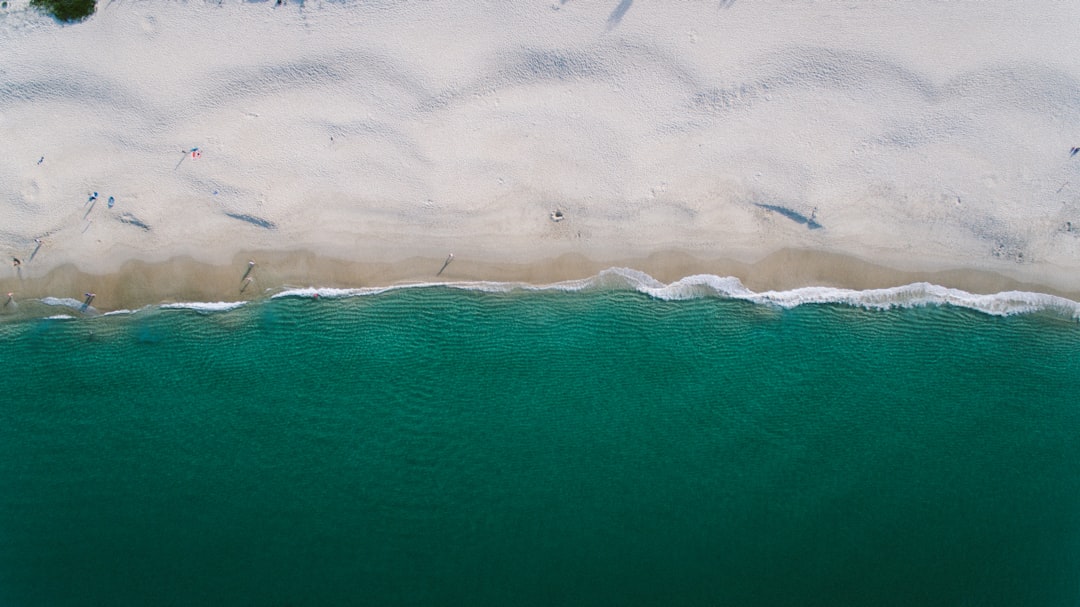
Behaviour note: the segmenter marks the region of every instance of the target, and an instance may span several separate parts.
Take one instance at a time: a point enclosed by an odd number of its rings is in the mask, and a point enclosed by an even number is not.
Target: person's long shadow
[[[633,0],[622,0],[615,8],[609,16],[607,22],[607,29],[610,30],[618,26],[622,19],[631,7]]]
[[[36,255],[40,250],[42,246],[42,242],[37,242],[35,248],[29,257],[28,261],[33,261],[33,260]]]
[[[455,255],[450,254],[444,262],[444,263],[440,269],[436,274],[436,277],[440,276],[445,270],[449,264],[453,261]]]
[[[785,217],[795,222],[807,225],[808,229],[814,230],[824,228],[816,220],[813,216],[807,217],[798,212],[783,206],[773,205],[768,204],[754,203],[757,207],[776,212]]]
[[[93,209],[96,204],[97,199],[95,197],[91,202],[89,207],[84,215],[84,219],[88,218],[87,217]]]

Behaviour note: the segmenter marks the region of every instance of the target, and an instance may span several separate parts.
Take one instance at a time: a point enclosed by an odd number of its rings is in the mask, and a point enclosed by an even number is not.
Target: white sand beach
[[[26,297],[71,296],[94,289],[103,308],[188,298],[236,299],[287,285],[355,286],[432,278],[450,252],[456,256],[440,280],[546,280],[584,277],[612,264],[636,267],[667,281],[692,273],[732,274],[750,285],[781,289],[816,284],[864,289],[924,280],[980,292],[1021,287],[1080,298],[1080,153],[1080,57],[1080,3],[1064,1],[760,1],[550,0],[538,2],[162,2],[102,1],[87,22],[63,26],[16,0],[0,11],[0,250],[22,264],[0,272],[0,289]],[[253,291],[238,293],[247,258],[259,259]]]

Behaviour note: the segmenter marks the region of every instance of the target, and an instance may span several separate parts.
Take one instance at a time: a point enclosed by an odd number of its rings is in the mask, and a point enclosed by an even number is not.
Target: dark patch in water
[[[798,223],[805,224],[810,230],[824,228],[812,217],[807,217],[796,211],[783,206],[755,203],[757,207],[776,212]]]
[[[163,336],[162,332],[154,328],[148,327],[140,327],[137,332],[136,335],[137,342],[143,344],[157,344],[163,340]]]
[[[225,214],[229,217],[249,223],[258,227],[271,230],[276,229],[276,224],[268,220],[246,214],[239,214],[226,212]]]

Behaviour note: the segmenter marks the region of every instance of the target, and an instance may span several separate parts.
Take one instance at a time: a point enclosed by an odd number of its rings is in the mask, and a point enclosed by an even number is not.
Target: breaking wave
[[[611,268],[589,278],[538,285],[515,282],[427,282],[378,287],[348,289],[334,288],[289,288],[271,297],[318,297],[333,298],[375,295],[400,289],[434,287],[443,287],[496,293],[518,291],[580,291],[600,289],[629,289],[663,300],[683,300],[714,297],[788,308],[809,304],[838,304],[877,310],[934,305],[945,305],[965,308],[996,316],[1043,312],[1072,319],[1080,319],[1080,303],[1063,297],[1035,292],[1008,291],[991,294],[978,294],[923,282],[888,288],[859,290],[824,287],[808,287],[779,291],[752,291],[737,278],[703,274],[688,276],[668,284],[658,281],[644,272],[627,268]]]
[[[344,288],[313,287],[287,288],[272,295],[270,299],[291,298],[341,298],[371,296],[406,289],[429,288],[445,288],[492,293],[560,291],[623,290],[635,291],[665,301],[711,298],[743,301],[782,308],[792,308],[803,305],[836,304],[875,310],[924,306],[948,306],[964,308],[995,316],[1040,313],[1080,321],[1080,303],[1060,296],[1026,291],[1007,291],[991,294],[978,294],[924,282],[888,288],[859,290],[825,287],[805,287],[787,290],[753,291],[735,277],[700,274],[685,277],[670,283],[664,283],[641,271],[628,268],[610,268],[590,277],[539,285],[520,282],[469,281],[455,282],[418,282],[376,287]],[[133,314],[145,309],[186,310],[205,313],[230,311],[247,305],[251,301],[166,303],[135,310],[115,310],[104,315]],[[66,308],[88,316],[102,313],[73,298],[44,297],[38,301],[50,307]]]

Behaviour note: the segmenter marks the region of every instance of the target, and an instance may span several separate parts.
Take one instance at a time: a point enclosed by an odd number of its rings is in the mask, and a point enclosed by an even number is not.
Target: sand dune
[[[47,245],[1,286],[40,292],[47,272],[69,265],[89,274],[117,273],[127,261],[161,262],[186,256],[202,264],[228,265],[252,251],[307,251],[319,259],[374,264],[443,259],[449,251],[481,268],[504,263],[527,267],[570,254],[590,264],[556,264],[568,279],[599,266],[668,253],[700,259],[700,271],[713,271],[721,258],[747,264],[786,249],[851,257],[904,272],[979,270],[1070,294],[1080,291],[1080,158],[1068,154],[1080,141],[1079,6],[1066,2],[748,2],[558,1],[539,3],[424,2],[104,3],[85,23],[61,27],[16,1],[0,13],[5,58],[0,71],[0,248],[25,261],[39,236]]]

